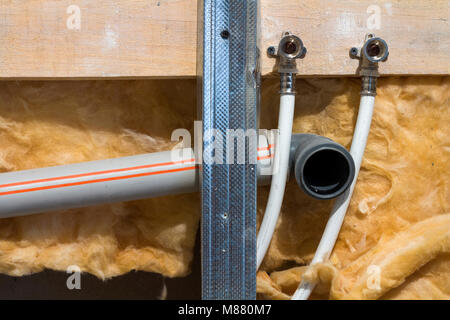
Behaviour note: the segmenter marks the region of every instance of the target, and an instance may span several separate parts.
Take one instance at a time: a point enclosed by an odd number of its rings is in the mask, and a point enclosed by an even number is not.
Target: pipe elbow
[[[291,153],[291,169],[300,188],[307,194],[312,197],[319,199],[331,199],[337,197],[346,191],[350,186],[355,175],[355,166],[354,161],[350,153],[341,145],[327,138],[312,134],[296,134],[292,136]]]

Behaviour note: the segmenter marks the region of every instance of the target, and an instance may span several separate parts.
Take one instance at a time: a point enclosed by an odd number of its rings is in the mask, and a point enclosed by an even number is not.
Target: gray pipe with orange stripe
[[[174,161],[174,151],[160,152],[113,159],[95,161],[52,167],[12,172],[0,174],[0,218],[5,218],[49,211],[149,198],[173,194],[195,192],[199,189],[198,176],[199,165],[196,160],[192,149],[184,149]],[[270,183],[270,174],[272,165],[274,144],[269,144],[265,136],[260,136],[258,151],[258,184],[265,184]],[[291,154],[296,155],[300,153],[295,151],[302,147],[302,163],[314,158],[312,154],[324,149],[310,148],[311,135],[294,135]],[[322,175],[320,167],[311,172],[305,172],[304,166],[293,156],[291,162],[291,171],[298,175],[311,177]],[[354,166],[351,157],[343,147],[329,140],[324,141],[331,153],[340,156],[344,154],[350,166]],[[353,177],[352,172],[341,175],[343,180],[351,181]],[[327,157],[331,166],[335,165],[334,160],[329,153]],[[348,187],[347,183],[343,183],[340,191],[344,191]],[[309,195],[316,196],[306,189],[304,185],[300,185]],[[314,139],[315,146],[319,143]],[[297,170],[301,164],[302,170]]]
[[[155,153],[112,159],[87,162],[61,166],[6,173],[0,175],[0,214],[1,218],[62,209],[81,207],[98,204],[125,201],[158,196],[174,193],[191,192],[195,190],[197,185],[197,176],[195,160],[193,156],[177,161],[170,161],[170,152]]]
[[[0,218],[4,218],[56,210],[141,199],[181,193],[186,193],[198,191],[198,173],[199,165],[196,163],[192,149],[184,149],[178,159],[174,160],[174,152],[170,151],[146,154],[120,158],[86,162],[74,164],[6,173],[0,174]],[[270,165],[270,147],[265,139],[260,139],[262,144],[258,151],[258,160],[261,164]]]

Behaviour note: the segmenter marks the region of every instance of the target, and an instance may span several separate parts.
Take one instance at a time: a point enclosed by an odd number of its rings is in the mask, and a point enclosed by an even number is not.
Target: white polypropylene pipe
[[[185,192],[192,192],[197,190],[197,171],[192,149],[184,149],[188,151],[184,156],[175,161],[171,161],[171,151],[147,154],[113,159],[94,161],[61,166],[44,168],[6,173],[0,175],[0,218],[54,210],[79,207],[97,204],[118,202]]]
[[[257,267],[258,269],[263,259],[270,244],[277,222],[283,199],[288,172],[290,149],[293,122],[295,101],[295,95],[291,94],[282,94],[280,98],[280,106],[278,126],[279,132],[279,137],[277,140],[277,145],[275,151],[274,166],[273,164],[274,171],[272,176],[270,192],[264,216],[259,231],[257,238]]]
[[[352,183],[349,189],[336,199],[334,206],[332,210],[324,232],[311,264],[321,263],[329,258],[338,236],[355,187],[358,175],[362,161],[371,124],[374,106],[375,97],[365,95],[361,97],[358,115],[350,152],[354,160],[355,166],[355,175]],[[316,285],[307,281],[302,281],[300,285],[292,297],[293,300],[306,300],[309,296]]]
[[[0,218],[4,218],[62,209],[66,209],[101,204],[141,199],[173,194],[198,191],[198,170],[192,149],[188,149],[155,153],[112,159],[95,161],[52,167],[6,173],[0,174]],[[272,147],[263,136],[259,136],[258,166],[270,166],[272,158]],[[267,182],[267,178],[261,175],[257,180],[263,184]]]

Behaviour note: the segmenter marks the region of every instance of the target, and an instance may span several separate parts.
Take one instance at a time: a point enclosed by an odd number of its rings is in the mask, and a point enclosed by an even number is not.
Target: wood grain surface
[[[0,5],[0,79],[65,78],[106,78],[194,77],[196,69],[197,33],[197,2],[193,0],[55,0],[1,0]],[[300,76],[347,76],[355,74],[358,62],[349,58],[348,52],[351,46],[361,46],[365,34],[370,32],[382,37],[388,42],[390,50],[389,60],[380,66],[380,72],[384,75],[437,75],[450,73],[450,34],[448,21],[449,5],[448,0],[426,0],[376,1],[358,0],[340,1],[318,0],[261,0],[261,27],[262,71],[265,76],[273,70],[274,61],[264,53],[268,45],[277,44],[282,31],[290,31],[300,36],[308,50],[307,57],[299,64]]]

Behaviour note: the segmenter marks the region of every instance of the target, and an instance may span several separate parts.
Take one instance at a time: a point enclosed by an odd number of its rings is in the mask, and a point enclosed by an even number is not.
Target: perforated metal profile
[[[201,174],[202,216],[201,232],[202,236],[202,299],[256,299],[256,169],[257,139],[247,139],[245,145],[245,158],[243,163],[237,163],[238,155],[238,148],[234,147],[231,156],[233,163],[226,163],[230,158],[228,144],[232,142],[226,139],[228,129],[252,130],[256,133],[257,125],[259,86],[259,54],[257,36],[258,0],[202,0],[199,5],[200,26],[199,31],[199,71],[201,114],[203,125],[203,158]],[[213,143],[209,137],[210,132],[223,135],[222,156],[223,163],[210,163],[207,152]],[[221,153],[215,148],[216,155]]]

